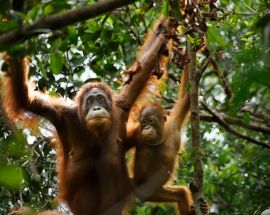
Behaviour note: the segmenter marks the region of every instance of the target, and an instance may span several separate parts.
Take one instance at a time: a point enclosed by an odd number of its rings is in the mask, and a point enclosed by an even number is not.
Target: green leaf
[[[44,14],[47,15],[52,14],[54,11],[54,9],[52,5],[51,4],[47,5],[44,9]]]
[[[5,186],[9,186],[18,189],[21,185],[23,181],[23,176],[22,171],[20,167],[13,166],[9,166],[1,165],[0,168],[0,184]]]
[[[171,7],[172,12],[172,16],[177,18],[178,21],[181,21],[182,17],[181,13],[180,12],[180,1],[178,0],[172,0],[172,9]]]
[[[236,110],[237,109],[249,98],[249,91],[251,87],[251,83],[246,81],[247,80],[243,80],[244,84],[241,84],[241,86],[239,82],[238,88],[233,99],[233,106]]]
[[[45,68],[43,63],[40,61],[38,57],[35,57],[35,59],[37,62],[37,64],[41,72],[43,77],[46,78],[47,76],[47,72]]]
[[[248,36],[254,34],[254,32],[253,31],[250,31],[246,32],[246,36],[247,34]]]
[[[71,44],[76,44],[78,40],[78,33],[75,27],[71,26],[70,26],[67,28],[68,32],[68,38]]]
[[[65,1],[59,0],[55,0],[45,6],[44,10],[44,14],[47,15],[54,13],[57,13],[70,8],[69,4]]]
[[[244,111],[243,116],[242,118],[245,123],[249,123],[251,118],[250,117],[250,113],[246,112],[245,112]]]
[[[242,41],[248,42],[249,41],[248,38],[241,38]]]
[[[4,22],[0,22],[0,32],[5,32],[16,29],[18,27],[18,23],[14,20],[9,20],[11,21],[6,22],[8,23]]]
[[[61,71],[63,67],[63,65],[61,57],[59,54],[51,54],[50,61],[51,70],[52,70],[54,74],[59,74]]]
[[[169,4],[168,0],[166,0],[163,5],[162,11],[164,16],[169,16]]]
[[[39,15],[40,15],[39,13],[41,12],[42,6],[41,4],[37,4],[27,13],[26,18],[27,21],[31,20],[35,20],[38,16]]]
[[[206,34],[207,38],[207,41],[210,42],[217,42],[220,44],[218,45],[224,46],[225,42],[223,37],[222,37],[220,33],[220,29],[213,25],[212,26],[208,28],[207,35]]]

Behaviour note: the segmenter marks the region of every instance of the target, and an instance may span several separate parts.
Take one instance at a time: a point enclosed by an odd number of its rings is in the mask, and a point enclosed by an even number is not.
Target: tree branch
[[[32,24],[23,26],[18,30],[9,32],[1,36],[0,37],[0,50],[2,50],[14,43],[19,41],[23,41],[37,35],[44,33],[44,29],[55,30],[75,23],[84,20],[94,17],[113,10],[116,8],[126,5],[135,1],[135,0],[105,0],[99,1],[88,6],[83,8],[72,9],[65,12],[42,17],[37,20]]]
[[[240,126],[246,128],[250,130],[261,132],[267,135],[270,135],[270,128],[265,127],[256,125],[252,123],[246,123],[240,119],[236,119],[232,117],[222,114],[222,118],[227,122],[230,124],[232,124]]]
[[[244,107],[242,111],[245,111],[256,117],[260,119],[266,123],[267,123],[268,127],[270,124],[270,116],[264,113],[259,111],[255,108],[248,107]]]
[[[247,136],[241,133],[232,127],[228,124],[226,122],[217,112],[212,110],[207,106],[205,102],[201,102],[202,106],[213,116],[215,121],[220,124],[223,128],[229,132],[234,135],[242,138],[252,142],[258,145],[268,148],[270,148],[270,144],[262,142],[259,141],[254,138]]]
[[[194,155],[194,169],[193,178],[191,183],[190,188],[192,192],[194,203],[195,214],[198,215],[202,214],[200,208],[201,201],[203,200],[202,187],[203,189],[203,171],[202,154],[200,150],[200,135],[199,112],[198,97],[199,93],[198,92],[200,76],[200,71],[196,69],[196,52],[192,48],[190,43],[188,43],[187,46],[189,62],[190,62],[188,66],[189,72],[190,92],[190,100],[191,118],[192,140],[192,147]]]
[[[270,135],[270,128],[257,125],[253,123],[246,123],[238,117],[236,118],[231,117],[223,113],[221,113],[220,116],[225,122],[231,124],[239,126],[253,131],[261,132],[266,135]],[[218,122],[215,117],[208,115],[200,114],[200,119],[207,122]]]

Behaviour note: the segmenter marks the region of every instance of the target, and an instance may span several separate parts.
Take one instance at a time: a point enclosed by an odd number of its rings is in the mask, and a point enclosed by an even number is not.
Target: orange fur
[[[136,100],[132,108],[129,116],[128,127],[133,127],[134,121],[136,121],[142,107],[154,103],[162,97],[162,93],[166,88],[166,82],[168,78],[168,74],[167,65],[168,65],[170,56],[172,51],[173,43],[172,39],[169,39],[167,45],[168,55],[159,54],[156,65],[154,69],[158,70],[162,73],[162,77],[160,78],[156,76],[151,76],[148,80],[142,92]],[[139,54],[141,56],[150,48],[155,38],[160,26],[166,26],[170,22],[167,17],[161,16],[157,22],[154,25],[151,31],[149,31],[145,39],[146,42],[144,44],[141,48]],[[170,32],[166,33],[171,36],[176,34],[176,24],[174,27],[170,28]],[[175,25],[174,21],[169,25]]]
[[[106,85],[93,83],[86,84],[81,90],[72,105],[56,97],[52,97],[32,90],[29,85],[28,76],[29,69],[27,58],[14,56],[5,58],[9,65],[8,74],[4,77],[5,87],[4,106],[9,118],[15,121],[19,120],[26,122],[29,118],[34,120],[38,116],[46,118],[55,126],[58,138],[57,145],[57,154],[61,197],[66,201],[73,214],[80,215],[97,214],[120,214],[126,202],[130,195],[132,188],[128,176],[124,156],[120,142],[126,138],[126,123],[130,109],[133,106],[134,102],[144,87],[155,66],[163,54],[159,52],[168,41],[167,34],[169,34],[171,28],[169,19],[164,19],[164,26],[161,26],[158,33],[152,38],[147,50],[143,53],[137,61],[136,73],[133,79],[123,87],[119,94],[119,98],[115,100],[110,90]],[[107,93],[112,101],[111,113],[112,123],[110,128],[96,135],[81,122],[85,119],[80,115],[81,97],[94,86]]]
[[[180,133],[185,121],[185,119],[189,111],[189,94],[186,89],[188,82],[188,67],[186,66],[183,71],[179,88],[178,98],[167,120],[164,125],[164,135],[160,138],[155,146],[150,146],[144,143],[143,139],[141,136],[141,127],[137,125],[128,130],[126,147],[129,148],[136,146],[134,173],[135,189],[135,191],[141,200],[158,201],[167,201],[178,202],[179,207],[177,211],[183,215],[190,215],[191,213],[192,197],[189,189],[185,188],[171,187],[162,187],[165,185],[170,184],[170,179],[173,174],[178,163],[178,153],[181,147],[181,142]],[[155,111],[159,112],[152,114],[156,116],[165,115],[163,108],[159,105],[155,102],[149,105],[158,108],[151,111]],[[139,113],[141,113],[144,109],[150,107],[146,104],[142,108]]]

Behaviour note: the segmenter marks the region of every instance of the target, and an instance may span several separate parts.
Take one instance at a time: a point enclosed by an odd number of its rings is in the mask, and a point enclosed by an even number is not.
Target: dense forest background
[[[191,1],[199,7],[189,13],[197,18],[190,24],[191,19],[182,19],[182,40],[187,39],[194,47],[207,43],[207,52],[197,51],[197,69],[202,68],[206,61],[210,61],[200,80],[200,129],[204,169],[204,195],[210,206],[211,214],[226,215],[259,214],[270,206],[270,86],[270,12],[270,0],[211,0],[207,1]],[[36,28],[26,34],[25,38],[7,43],[3,39],[4,34],[33,23],[41,17],[56,14],[76,8],[82,8],[97,1],[85,0],[26,0],[22,1],[0,0],[0,50],[24,50],[32,59],[30,73],[38,88],[52,95],[59,95],[72,99],[80,86],[92,79],[100,80],[107,83],[117,91],[122,85],[121,71],[132,64],[147,32],[162,13],[167,13],[173,1],[141,0],[103,14],[60,28],[56,24],[50,28]],[[14,208],[29,206],[37,210],[56,208],[66,210],[66,206],[53,204],[58,192],[56,173],[55,152],[53,147],[52,126],[43,119],[37,129],[26,129],[20,125],[14,125],[6,118],[2,109],[0,109],[0,214],[6,214]],[[193,155],[190,140],[191,133],[189,123],[185,133],[185,149],[179,156],[180,165],[173,180],[173,184],[190,184],[193,174]],[[177,86],[181,70],[170,63],[168,85],[163,90],[162,105],[169,109],[175,102]],[[139,203],[131,214],[174,214],[174,207],[164,204]],[[5,70],[2,60],[1,62],[3,72]],[[176,13],[181,17],[182,11]]]

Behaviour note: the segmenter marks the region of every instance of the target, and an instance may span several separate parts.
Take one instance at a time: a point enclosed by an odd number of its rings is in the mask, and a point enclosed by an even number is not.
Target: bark
[[[191,189],[194,201],[195,215],[201,215],[200,205],[203,198],[202,190],[203,186],[203,171],[202,154],[200,148],[200,128],[199,119],[200,121],[199,114],[199,94],[198,96],[199,88],[199,82],[201,74],[199,72],[196,68],[196,53],[188,42],[188,56],[190,61],[189,66],[189,71],[190,93],[190,100],[191,118],[192,140],[192,144],[194,164],[194,170],[193,179],[189,189]]]

